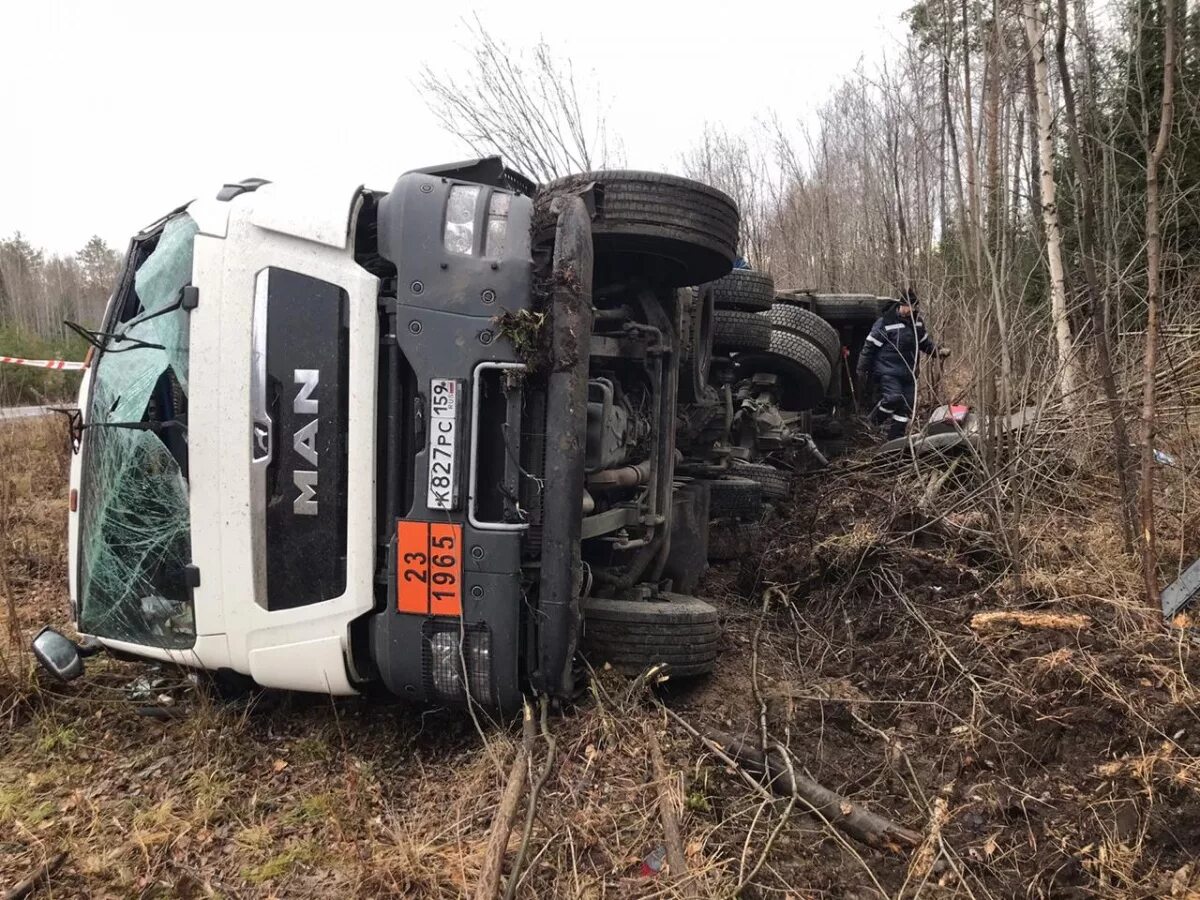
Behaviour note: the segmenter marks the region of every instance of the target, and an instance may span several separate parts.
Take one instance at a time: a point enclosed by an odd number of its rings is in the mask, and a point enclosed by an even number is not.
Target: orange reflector
[[[430,549],[429,574],[430,590],[430,611],[432,615],[462,616],[461,592],[462,568],[460,549],[462,528],[456,524],[435,523],[430,525],[429,545]]]
[[[71,489],[69,493],[69,508],[72,513],[76,512],[78,507],[78,489]]]
[[[83,362],[83,366],[85,369],[89,367],[92,361],[95,351],[95,346],[89,346]]]
[[[461,554],[462,530],[461,525],[402,520],[397,523],[397,554],[396,558],[397,610],[404,613],[444,616],[461,616],[462,558]]]

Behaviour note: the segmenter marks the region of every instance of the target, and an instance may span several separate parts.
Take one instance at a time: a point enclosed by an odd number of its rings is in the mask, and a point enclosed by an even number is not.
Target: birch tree
[[[1046,253],[1049,272],[1051,312],[1059,365],[1059,390],[1064,398],[1073,393],[1080,383],[1079,368],[1067,310],[1062,250],[1062,237],[1056,200],[1056,184],[1054,172],[1054,144],[1053,121],[1048,83],[1048,69],[1045,51],[1045,19],[1039,2],[1024,0],[1023,12],[1028,48],[1032,58],[1038,129],[1041,203],[1046,240]]]
[[[1146,191],[1147,290],[1147,314],[1143,382],[1141,483],[1140,508],[1143,575],[1148,602],[1156,605],[1159,599],[1155,537],[1154,498],[1155,383],[1157,361],[1161,286],[1162,237],[1160,230],[1160,195],[1159,170],[1170,139],[1174,113],[1175,27],[1175,0],[1163,0],[1164,56],[1162,98],[1157,135],[1152,146],[1147,140]]]

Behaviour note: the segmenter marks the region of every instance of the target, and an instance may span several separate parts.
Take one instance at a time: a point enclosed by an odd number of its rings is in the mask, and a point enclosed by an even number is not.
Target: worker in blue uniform
[[[889,302],[880,318],[876,320],[864,344],[858,360],[857,373],[861,383],[875,382],[879,387],[880,400],[871,413],[872,422],[886,426],[888,439],[902,436],[906,431],[914,409],[920,355],[949,356],[949,350],[937,347],[918,312],[919,303],[915,291],[907,289],[900,299]]]

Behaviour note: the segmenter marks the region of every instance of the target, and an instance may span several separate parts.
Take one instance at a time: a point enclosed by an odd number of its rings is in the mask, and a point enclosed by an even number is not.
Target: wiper
[[[156,310],[144,312],[125,323],[127,329],[131,329],[136,325],[155,318],[180,309],[183,307],[183,293],[181,289],[179,296],[173,303]]]
[[[139,349],[151,349],[166,350],[163,345],[146,341],[120,333],[101,331],[93,331],[75,322],[64,320],[63,324],[79,335],[91,346],[101,353],[109,352],[116,353]],[[108,341],[119,342],[129,342],[130,346],[118,348],[112,348],[108,347]],[[168,309],[156,311],[155,315],[160,314]]]
[[[77,453],[81,443],[83,431],[89,428],[119,428],[133,430],[151,431],[158,433],[176,428],[181,429],[186,437],[187,427],[186,422],[176,419],[162,421],[120,422],[101,422],[83,423],[81,410],[75,408],[51,408],[52,412],[67,416],[72,451]]]
[[[94,331],[74,322],[64,320],[64,324],[78,334],[98,351],[121,352],[136,349],[167,349],[162,345],[130,337],[126,333]],[[139,324],[183,308],[184,297],[181,289],[176,301],[159,309],[145,312],[124,323],[126,332]],[[131,342],[131,346],[109,351],[106,341],[120,342],[125,341]]]

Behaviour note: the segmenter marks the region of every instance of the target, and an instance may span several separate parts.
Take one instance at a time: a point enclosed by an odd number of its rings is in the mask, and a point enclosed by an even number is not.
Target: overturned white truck
[[[587,661],[635,668],[665,662],[678,677],[709,672],[717,655],[717,611],[693,593],[704,570],[712,518],[716,554],[786,489],[786,472],[768,464],[785,448],[807,444],[798,414],[824,399],[842,351],[836,332],[800,304],[776,304],[766,276],[733,271],[738,209],[721,191],[684,179],[644,172],[593,172],[538,187],[492,158],[408,172],[386,193],[352,186],[330,191],[249,180],[180,207],[135,237],[101,326],[87,334],[94,347],[75,418],[69,531],[71,596],[82,646],[47,628],[34,641],[39,661],[62,678],[81,672],[80,656],[98,650],[177,663],[284,689],[349,694],[377,688],[417,701],[513,708],[530,691],[568,698],[582,682]]]

